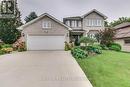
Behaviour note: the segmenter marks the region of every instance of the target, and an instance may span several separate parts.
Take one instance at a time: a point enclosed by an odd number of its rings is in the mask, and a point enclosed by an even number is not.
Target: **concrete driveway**
[[[92,86],[79,66],[76,61],[71,55],[69,52],[59,51],[30,51],[28,52],[18,53],[0,56],[0,87],[92,87]]]

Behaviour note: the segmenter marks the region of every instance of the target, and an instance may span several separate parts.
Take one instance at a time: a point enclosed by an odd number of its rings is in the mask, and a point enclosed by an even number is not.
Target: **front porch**
[[[74,30],[70,32],[70,41],[75,43],[75,45],[79,45],[79,41],[82,36],[84,35],[85,31],[83,30]]]

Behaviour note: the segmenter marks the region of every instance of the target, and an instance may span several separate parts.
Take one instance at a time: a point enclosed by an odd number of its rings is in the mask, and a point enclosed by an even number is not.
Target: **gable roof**
[[[130,37],[130,22],[126,22],[121,24],[120,24],[114,27],[116,30],[115,40],[116,39],[126,38]]]
[[[60,21],[47,13],[45,13],[41,15],[37,18],[19,27],[17,29],[21,30],[25,29],[23,28],[26,27],[32,24],[41,19],[45,16],[49,17],[50,18],[60,24],[65,27],[69,30],[72,30],[70,27],[64,24]]]
[[[129,27],[130,26],[130,22],[124,22],[126,23],[122,23],[114,27],[114,29],[121,29],[127,27]]]
[[[125,28],[127,29],[120,29],[116,31],[115,39],[126,38],[130,37],[130,28]]]
[[[83,18],[87,16],[93,12],[95,12],[101,16],[105,19],[109,18],[103,14],[95,9],[94,9],[90,11],[81,17],[83,17]]]

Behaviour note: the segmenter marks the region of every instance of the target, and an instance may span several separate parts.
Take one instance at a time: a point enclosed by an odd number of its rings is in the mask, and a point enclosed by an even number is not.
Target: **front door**
[[[81,35],[73,35],[73,41],[77,47],[78,46],[80,45],[80,38],[83,36]]]

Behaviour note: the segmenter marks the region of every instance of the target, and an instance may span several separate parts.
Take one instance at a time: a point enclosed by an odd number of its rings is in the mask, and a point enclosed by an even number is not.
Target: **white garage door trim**
[[[65,36],[44,36],[38,35],[40,36],[36,35],[38,36],[34,35],[36,36],[32,35],[27,35],[27,44],[26,42],[27,46],[27,50],[64,50],[64,48]]]

